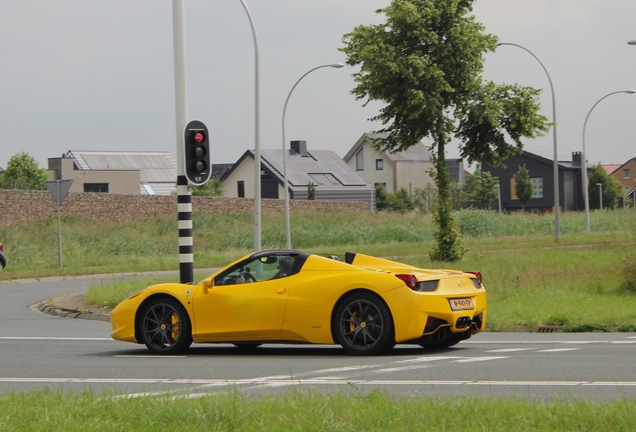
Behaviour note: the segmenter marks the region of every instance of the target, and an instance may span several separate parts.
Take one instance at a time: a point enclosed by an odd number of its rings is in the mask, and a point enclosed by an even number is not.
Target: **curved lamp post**
[[[589,198],[586,158],[585,132],[588,119],[591,113],[594,109],[601,101],[610,96],[615,94],[622,93],[632,94],[636,93],[636,90],[628,89],[627,90],[615,91],[604,96],[595,103],[587,114],[583,127],[583,141],[582,139],[583,146],[581,168],[582,166],[582,185],[586,217],[586,227],[588,234],[590,231],[590,221]],[[634,41],[630,41],[636,44],[636,40]]]
[[[248,17],[253,35],[255,55],[255,155],[255,187],[254,210],[254,251],[261,251],[261,163],[259,135],[259,64],[258,43],[257,36],[253,20],[250,12],[244,0],[240,1]]]
[[[321,65],[310,70],[299,78],[290,91],[285,102],[282,117],[282,140],[283,158],[284,180],[284,205],[286,229],[286,248],[291,249],[290,215],[289,210],[289,198],[287,168],[287,157],[285,133],[285,115],[288,103],[293,91],[303,78],[312,72],[318,69],[327,67],[338,68],[344,67],[344,64],[340,63],[333,63],[331,64]]]
[[[547,70],[541,61],[536,55],[526,48],[520,45],[512,43],[498,43],[498,46],[508,45],[520,48],[532,55],[539,63],[547,75],[551,90],[552,98],[553,122],[553,140],[554,154],[553,165],[554,187],[554,197],[555,219],[555,233],[556,241],[560,240],[560,230],[559,189],[558,166],[557,141],[557,128],[556,115],[555,94],[551,78]]]

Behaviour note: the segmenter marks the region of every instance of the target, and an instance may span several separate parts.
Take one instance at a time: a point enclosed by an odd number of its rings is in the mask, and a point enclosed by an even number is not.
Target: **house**
[[[608,170],[608,175],[612,176],[622,184],[625,195],[632,198],[636,203],[636,197],[634,197],[636,186],[636,156],[623,164],[612,165],[611,171]],[[604,164],[603,168],[607,167]]]
[[[350,201],[374,202],[374,190],[343,161],[335,152],[327,150],[308,150],[306,141],[292,141],[287,156],[287,174],[289,185],[289,199],[307,199],[309,191],[308,184],[314,183],[317,200]],[[255,176],[254,161],[254,154],[253,150],[248,150],[241,157],[221,178],[224,197],[235,197],[254,198],[255,194],[254,180]],[[284,199],[284,169],[283,150],[265,150],[260,150],[261,158],[261,198]]]
[[[507,211],[522,210],[522,203],[516,198],[514,176],[518,171],[520,166],[525,165],[528,170],[533,186],[533,198],[526,204],[525,209],[551,213],[554,209],[554,171],[553,160],[525,151],[524,151],[501,162],[506,166],[494,167],[484,163],[481,168],[482,172],[488,172],[494,177],[499,178],[500,193],[502,210]],[[582,186],[581,159],[581,152],[573,152],[571,161],[558,161],[559,204],[561,211],[567,211],[584,210],[584,206]],[[493,203],[493,207],[498,204]]]
[[[385,137],[389,134],[364,133],[344,157],[344,161],[361,177],[369,184],[375,186],[381,183],[390,194],[404,187],[412,195],[416,188],[423,188],[427,185],[435,183],[428,172],[433,168],[430,151],[421,143],[397,153],[380,152],[373,147],[373,139]],[[451,175],[451,179],[455,181],[460,185],[464,183],[465,175],[463,163],[460,159],[448,159],[447,168]]]
[[[48,158],[48,172],[51,180],[74,180],[69,192],[95,192],[119,194],[170,195],[176,191],[177,168],[175,160],[169,152],[103,151],[72,151],[67,152],[60,158]]]

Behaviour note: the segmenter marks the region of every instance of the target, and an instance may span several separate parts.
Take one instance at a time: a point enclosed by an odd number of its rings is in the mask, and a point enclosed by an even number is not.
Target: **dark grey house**
[[[529,172],[533,185],[533,197],[526,205],[526,210],[545,212],[554,212],[554,175],[553,160],[525,151],[513,156],[503,161],[504,167],[494,167],[484,163],[481,168],[482,172],[488,172],[499,179],[502,211],[516,211],[522,209],[522,203],[516,198],[514,176],[518,171],[520,166],[525,165]],[[558,161],[559,203],[561,211],[571,211],[584,210],[584,205],[582,188],[581,159],[581,152],[573,152],[571,161]],[[492,208],[497,208],[498,204],[495,200]]]
[[[286,157],[287,163],[288,190],[290,199],[308,199],[308,184],[313,183],[317,200],[344,201],[359,201],[372,203],[374,199],[374,190],[334,152],[329,150],[308,150],[306,141],[292,141]],[[221,178],[224,197],[233,197],[254,198],[254,151],[248,150],[241,157]],[[284,169],[283,150],[261,149],[261,198],[284,199]]]

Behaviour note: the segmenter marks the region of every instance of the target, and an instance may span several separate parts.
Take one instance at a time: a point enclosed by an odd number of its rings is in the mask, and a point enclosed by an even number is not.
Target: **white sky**
[[[176,151],[172,25],[172,3],[168,0],[0,0],[0,166],[5,168],[10,157],[22,150],[34,156],[42,167],[47,167],[47,158],[58,157],[68,150],[95,150]],[[586,114],[599,99],[613,91],[636,88],[636,46],[626,45],[628,40],[636,39],[636,1],[630,0],[476,0],[474,12],[480,22],[503,42],[520,44],[540,58],[550,75],[555,89],[559,160],[570,160],[572,152],[582,149],[582,131]],[[211,133],[214,163],[233,163],[254,144],[254,47],[249,22],[239,0],[186,0],[188,95],[188,118],[204,121]],[[373,11],[389,4],[389,0],[246,0],[257,29],[260,61],[260,141],[262,149],[282,148],[282,109],[290,89],[304,73],[317,66],[346,60],[340,51],[342,35],[358,25],[381,22],[385,19]],[[286,136],[288,140],[307,140],[309,149],[331,149],[342,157],[363,133],[380,127],[366,120],[376,114],[379,104],[364,107],[349,92],[354,86],[352,67],[319,69],[303,79],[291,96],[286,115]],[[585,131],[589,163],[623,163],[636,155],[636,95],[618,94],[607,98],[594,109]],[[487,58],[484,77],[499,82],[517,83],[543,88],[542,113],[553,120],[551,93],[545,72],[531,55],[516,47],[503,46]],[[553,136],[551,131],[546,137],[526,142],[526,150],[553,158]],[[450,149],[449,157],[457,157],[458,149]]]

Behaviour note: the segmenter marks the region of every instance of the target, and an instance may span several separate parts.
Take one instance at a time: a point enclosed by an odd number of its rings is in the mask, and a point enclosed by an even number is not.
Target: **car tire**
[[[340,302],[334,311],[332,324],[336,341],[341,345],[346,352],[352,355],[375,355],[390,350],[395,344],[393,325],[392,317],[385,303],[376,295],[366,292],[357,292],[349,295]]]
[[[158,297],[146,304],[140,316],[140,339],[151,352],[158,354],[176,354],[185,351],[192,343],[191,325],[189,317],[186,311],[180,303],[174,299],[165,297]]]

